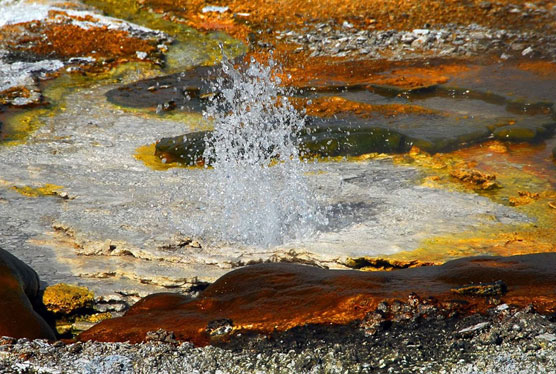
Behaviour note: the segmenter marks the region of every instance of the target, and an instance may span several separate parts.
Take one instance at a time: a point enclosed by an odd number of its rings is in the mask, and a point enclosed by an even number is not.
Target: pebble
[[[472,326],[468,327],[458,331],[458,333],[463,334],[470,333],[481,330],[487,327],[491,323],[487,322],[482,322]]]
[[[498,305],[495,309],[497,312],[500,312],[508,310],[509,308],[508,304],[504,304],[506,303]]]
[[[521,52],[522,56],[526,56],[530,55],[534,52],[533,48],[529,47],[526,48]]]
[[[473,56],[489,51],[499,52],[502,60],[518,55],[527,56],[538,55],[538,57],[556,59],[556,35],[543,35],[532,32],[523,34],[514,31],[489,29],[475,24],[466,27],[454,25],[445,25],[441,28],[431,28],[415,29],[411,31],[359,29],[352,24],[346,21],[339,26],[332,22],[310,26],[300,32],[290,31],[276,31],[276,38],[289,43],[299,44],[294,50],[296,54],[307,50],[312,57],[327,56],[383,59],[381,51],[389,50],[388,60],[398,60],[421,57],[426,50],[428,57],[436,55],[442,57]]]
[[[551,333],[546,333],[536,336],[536,339],[543,340],[549,342],[556,342],[556,335]]]

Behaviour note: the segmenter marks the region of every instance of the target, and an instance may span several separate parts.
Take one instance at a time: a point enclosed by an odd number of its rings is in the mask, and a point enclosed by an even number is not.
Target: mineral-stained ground
[[[58,1],[8,0],[0,2],[0,304],[0,345],[0,372],[17,373],[196,372],[545,373],[556,372],[555,281],[556,213],[556,1],[413,0],[247,1],[85,0]],[[210,223],[219,212],[207,212],[206,203],[214,171],[202,151],[215,128],[204,113],[222,94],[227,66],[219,64],[223,58],[241,70],[256,62],[274,64],[272,73],[284,90],[275,102],[287,102],[304,116],[306,128],[298,134],[306,182],[324,216],[313,235],[262,245],[225,240]],[[237,198],[250,204],[248,188]]]

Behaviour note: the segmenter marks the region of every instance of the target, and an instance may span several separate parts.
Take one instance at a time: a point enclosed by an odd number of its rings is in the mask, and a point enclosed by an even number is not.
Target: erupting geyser
[[[207,234],[219,236],[220,240],[267,246],[312,235],[319,224],[325,223],[324,215],[320,213],[315,199],[306,182],[304,174],[306,170],[305,162],[300,159],[297,134],[305,127],[304,117],[293,108],[288,101],[279,80],[272,72],[276,67],[271,60],[267,67],[251,59],[249,66],[235,68],[229,61],[222,64],[223,75],[213,83],[214,92],[219,92],[211,100],[203,116],[214,123],[214,131],[205,139],[206,147],[203,155],[213,168],[208,171],[208,192],[206,198],[208,217]]]

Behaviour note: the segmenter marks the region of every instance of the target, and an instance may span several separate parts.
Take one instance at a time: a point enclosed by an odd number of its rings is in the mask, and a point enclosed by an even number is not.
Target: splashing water
[[[248,67],[236,68],[226,60],[223,64],[223,75],[213,83],[214,92],[220,92],[212,100],[203,116],[214,123],[214,132],[206,139],[205,160],[210,160],[213,168],[210,172],[209,190],[206,200],[209,218],[208,230],[211,236],[217,235],[221,240],[266,246],[279,244],[288,241],[307,237],[315,232],[317,224],[323,223],[324,217],[319,211],[315,198],[307,185],[305,177],[306,165],[300,158],[296,135],[305,125],[304,117],[297,112],[285,98],[284,89],[279,86],[280,80],[271,73],[276,66],[271,60],[267,66],[252,60]]]

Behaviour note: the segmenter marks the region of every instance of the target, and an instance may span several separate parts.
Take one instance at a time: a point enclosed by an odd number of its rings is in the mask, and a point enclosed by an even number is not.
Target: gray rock
[[[538,335],[535,338],[539,340],[541,340],[552,343],[552,342],[556,342],[556,335],[552,333],[546,333]]]
[[[401,41],[406,44],[411,44],[416,38],[416,36],[411,33],[405,33],[407,34],[403,34],[401,38]]]
[[[470,37],[477,40],[483,40],[487,38],[486,34],[483,32],[479,31],[475,31],[475,32],[470,33]]]
[[[522,57],[523,56],[529,56],[533,54],[534,52],[533,48],[530,46],[526,48],[521,52]]]
[[[467,327],[457,332],[460,334],[467,334],[482,330],[489,326],[491,324],[488,322],[483,322],[476,324],[477,325]]]
[[[524,44],[522,43],[513,43],[510,45],[510,49],[514,51],[520,51],[526,48]]]

